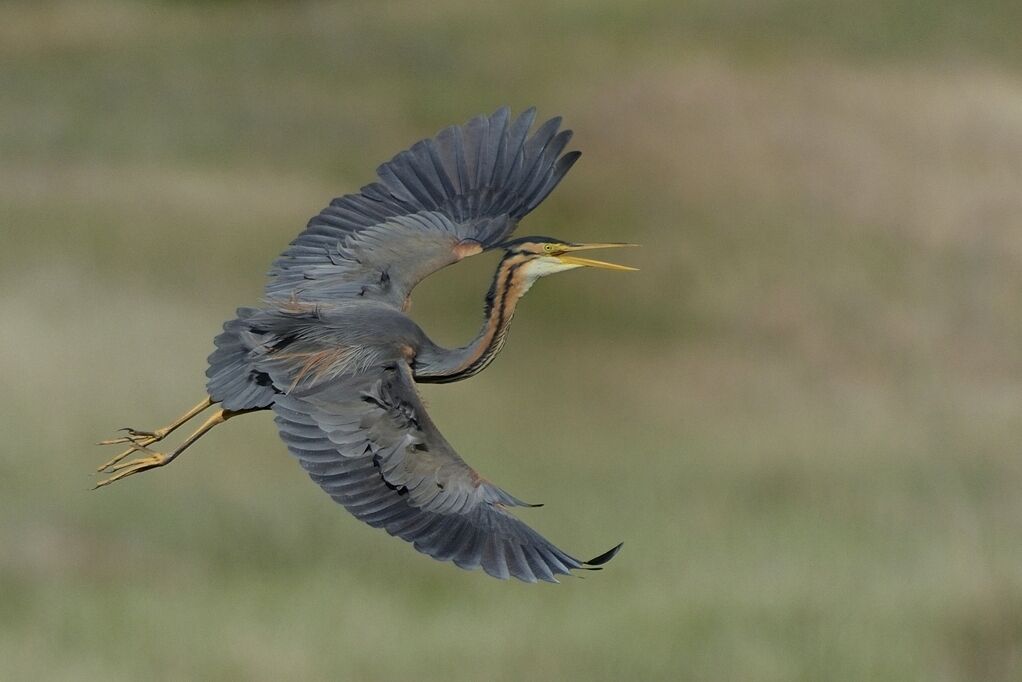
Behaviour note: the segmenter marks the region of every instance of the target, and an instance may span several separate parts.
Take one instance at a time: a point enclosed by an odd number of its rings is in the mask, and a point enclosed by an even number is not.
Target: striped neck
[[[443,351],[431,362],[425,358],[427,366],[416,372],[416,381],[430,383],[447,383],[471,377],[486,368],[501,350],[506,339],[518,302],[531,286],[535,279],[526,275],[521,266],[530,260],[528,256],[517,253],[506,255],[499,264],[486,297],[484,313],[485,319],[482,327],[472,342],[460,348]]]

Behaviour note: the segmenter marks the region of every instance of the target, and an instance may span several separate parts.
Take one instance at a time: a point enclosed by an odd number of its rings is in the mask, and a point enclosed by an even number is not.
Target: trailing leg
[[[111,472],[115,474],[97,483],[94,489],[105,486],[134,474],[164,466],[173,460],[200,438],[216,426],[233,417],[257,410],[250,410],[232,411],[220,409],[208,419],[180,445],[170,453],[161,453],[150,450],[147,446],[137,442],[132,442],[131,452],[143,452],[147,455],[130,461],[122,463],[113,462],[103,467],[101,471]]]
[[[100,441],[98,445],[132,444],[129,448],[119,454],[97,469],[97,472],[102,472],[112,468],[125,457],[136,451],[136,446],[146,447],[162,440],[168,435],[212,405],[213,401],[209,396],[168,425],[152,431],[137,430],[132,428],[125,428],[120,430],[128,432],[126,436]]]

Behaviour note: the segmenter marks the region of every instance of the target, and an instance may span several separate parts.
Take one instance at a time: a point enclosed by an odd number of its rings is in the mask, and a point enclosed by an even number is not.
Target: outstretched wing
[[[357,518],[413,544],[417,550],[441,561],[451,561],[465,570],[481,567],[490,575],[504,579],[512,576],[525,582],[556,581],[555,576],[576,569],[594,569],[614,557],[619,546],[589,561],[581,561],[562,551],[507,511],[506,506],[529,506],[481,477],[458,456],[429,418],[415,390],[409,367],[401,363],[367,373],[313,384],[277,398],[273,408],[281,437],[313,480]]]
[[[528,109],[512,122],[506,106],[488,117],[480,116],[459,127],[450,127],[400,153],[377,169],[378,181],[363,187],[359,193],[339,197],[314,218],[271,267],[265,292],[268,298],[316,302],[363,296],[402,308],[412,288],[425,276],[478,251],[499,243],[513,232],[517,223],[549,194],[581,154],[576,151],[561,155],[571,136],[571,130],[558,131],[560,118],[554,118],[541,125],[531,137],[526,137],[535,117],[535,109]]]

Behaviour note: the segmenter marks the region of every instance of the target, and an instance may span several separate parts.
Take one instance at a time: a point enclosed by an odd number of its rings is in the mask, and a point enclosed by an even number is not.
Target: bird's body
[[[580,245],[538,236],[506,242],[517,221],[546,197],[578,157],[577,151],[561,155],[571,131],[557,132],[559,118],[547,122],[530,137],[531,109],[512,122],[505,108],[418,143],[377,170],[380,181],[331,202],[274,263],[261,308],[241,308],[216,339],[207,374],[208,398],[170,425],[153,432],[136,431],[104,443],[128,443],[131,447],[100,469],[116,472],[100,485],[168,463],[209,429],[238,414],[271,409],[283,440],[313,480],[357,518],[413,543],[418,551],[502,578],[554,580],[556,575],[605,563],[618,549],[584,563],[559,550],[506,510],[526,504],[484,479],[461,459],[429,418],[414,388],[416,382],[444,383],[468,378],[485,368],[502,348],[519,300],[539,277],[583,266],[631,269],[567,255],[574,251],[617,244]],[[505,249],[486,298],[484,323],[473,341],[454,350],[440,347],[406,314],[410,292],[423,276],[489,248]],[[176,450],[164,456],[147,448],[214,403],[219,410]],[[149,455],[123,464],[121,460],[137,449]]]

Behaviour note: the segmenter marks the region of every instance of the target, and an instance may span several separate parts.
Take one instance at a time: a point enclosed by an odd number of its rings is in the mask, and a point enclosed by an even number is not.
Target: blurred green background
[[[992,0],[533,2],[222,3],[8,2],[0,6],[0,602],[0,677],[12,679],[697,680],[1022,680],[1022,102],[1022,4]],[[473,381],[423,390],[436,422],[471,464],[518,496],[547,504],[521,516],[567,550],[588,557],[623,539],[626,547],[608,570],[556,586],[504,583],[431,561],[383,533],[358,524],[306,479],[277,438],[269,414],[245,417],[218,429],[172,466],[93,493],[89,472],[113,453],[91,445],[120,426],[157,427],[201,397],[211,339],[236,306],[257,302],[269,262],[327,200],[370,181],[376,164],[423,136],[504,104],[565,116],[585,157],[521,230],[577,240],[631,240],[645,248],[615,255],[641,273],[580,272],[544,280],[525,299],[504,355]],[[461,344],[475,332],[495,258],[483,255],[443,272],[418,289],[413,315],[440,343]]]

